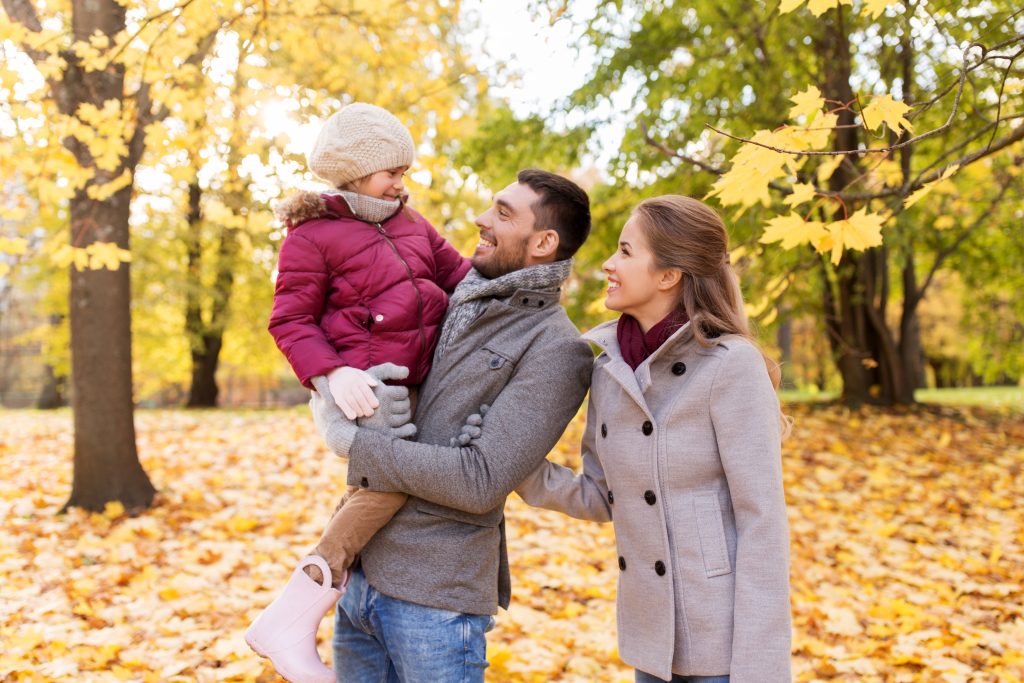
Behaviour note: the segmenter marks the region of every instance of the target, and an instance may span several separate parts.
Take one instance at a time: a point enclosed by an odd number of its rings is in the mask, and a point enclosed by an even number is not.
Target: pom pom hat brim
[[[379,171],[411,165],[415,157],[413,138],[407,128],[392,114],[381,107],[364,103],[353,103],[336,112],[325,122],[307,158],[309,169],[320,178],[337,188]]]

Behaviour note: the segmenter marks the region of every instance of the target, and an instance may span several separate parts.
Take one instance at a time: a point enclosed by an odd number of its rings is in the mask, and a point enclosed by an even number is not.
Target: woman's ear
[[[677,287],[680,283],[682,279],[682,271],[677,268],[665,268],[658,279],[658,289],[664,291],[668,291]]]
[[[536,261],[540,262],[548,260],[554,257],[559,245],[559,234],[554,230],[549,229],[537,231],[530,237],[529,255]]]

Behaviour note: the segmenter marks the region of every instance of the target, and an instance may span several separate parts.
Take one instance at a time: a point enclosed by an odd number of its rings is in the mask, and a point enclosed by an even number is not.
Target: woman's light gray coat
[[[546,461],[517,490],[528,503],[586,519],[614,522],[619,568],[617,619],[620,656],[627,664],[667,680],[672,675],[731,675],[731,683],[790,682],[789,540],[781,470],[779,406],[760,351],[741,337],[725,336],[707,350],[692,340],[683,342],[681,328],[634,372],[622,358],[616,338],[616,320],[583,335],[604,350],[595,361],[582,453],[584,471],[580,474]]]

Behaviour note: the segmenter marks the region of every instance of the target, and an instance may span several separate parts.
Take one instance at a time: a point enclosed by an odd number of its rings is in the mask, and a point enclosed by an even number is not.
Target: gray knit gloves
[[[345,417],[332,398],[326,376],[316,376],[310,380],[316,389],[312,394],[310,405],[316,427],[330,449],[338,456],[347,458],[358,428],[367,428],[386,433],[395,438],[410,438],[416,434],[416,428],[412,421],[408,387],[386,385],[384,380],[399,380],[408,377],[408,369],[388,362],[370,368],[365,371],[379,381],[373,391],[380,404],[372,416],[352,421]]]
[[[467,446],[479,439],[482,435],[482,431],[483,419],[490,407],[488,404],[481,404],[479,412],[470,415],[461,429],[459,435],[450,439],[449,445],[453,447],[462,446]]]

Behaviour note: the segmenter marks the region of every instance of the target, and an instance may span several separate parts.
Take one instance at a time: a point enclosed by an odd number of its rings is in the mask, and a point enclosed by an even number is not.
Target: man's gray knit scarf
[[[442,356],[452,342],[459,337],[480,314],[491,299],[507,298],[520,289],[536,291],[556,291],[571,273],[572,259],[533,266],[512,272],[494,279],[487,279],[474,268],[470,270],[454,291],[449,302],[449,309],[440,334],[436,352],[438,359]]]

